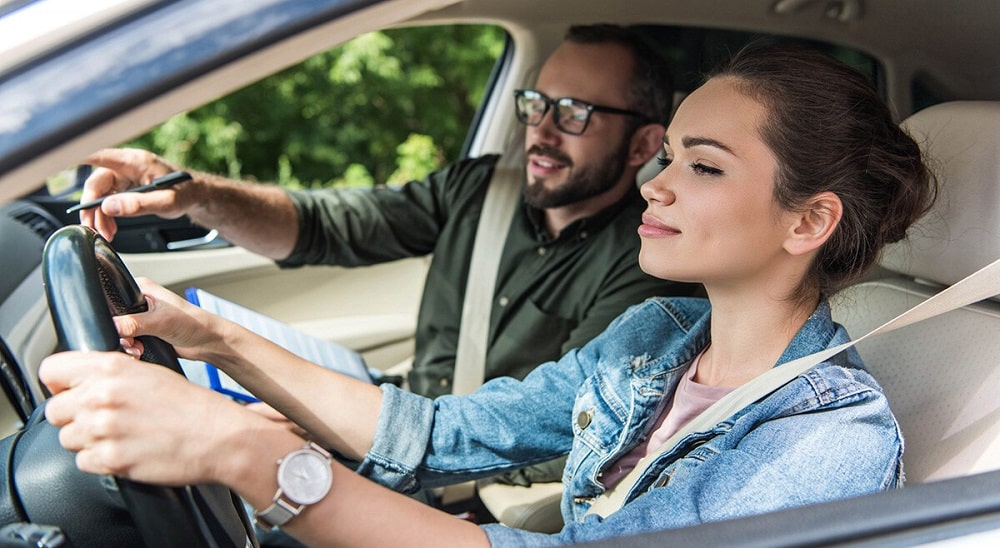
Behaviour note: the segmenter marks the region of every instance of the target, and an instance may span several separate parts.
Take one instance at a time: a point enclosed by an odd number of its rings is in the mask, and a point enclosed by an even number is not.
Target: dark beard
[[[585,167],[575,172],[558,188],[549,189],[544,186],[544,179],[536,177],[528,182],[524,190],[524,198],[529,205],[541,209],[561,207],[579,202],[607,192],[617,184],[626,167],[629,148],[629,139],[622,139],[617,150],[612,151],[596,164]],[[573,167],[572,161],[557,149],[534,145],[528,150],[528,154],[539,153],[553,158],[569,167]]]

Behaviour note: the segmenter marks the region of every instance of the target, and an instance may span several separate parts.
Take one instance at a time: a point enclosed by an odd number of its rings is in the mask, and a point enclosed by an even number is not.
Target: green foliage
[[[273,181],[287,188],[314,188],[328,186],[370,186],[376,183],[401,184],[457,159],[491,71],[504,46],[504,31],[492,26],[460,25],[405,28],[369,33],[193,111],[176,116],[128,145],[148,148],[184,166],[244,178]]]
[[[387,183],[391,185],[398,185],[403,184],[410,180],[421,178],[441,165],[439,152],[431,136],[412,133],[405,141],[397,147],[398,168],[389,178]]]

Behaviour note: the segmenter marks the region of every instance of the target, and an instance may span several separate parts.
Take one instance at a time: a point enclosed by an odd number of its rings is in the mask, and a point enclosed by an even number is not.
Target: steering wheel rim
[[[43,282],[60,348],[70,350],[109,351],[122,350],[112,316],[146,310],[145,299],[130,272],[108,242],[91,229],[77,225],[65,226],[51,236],[43,253]],[[249,519],[239,497],[222,486],[160,487],[115,477],[115,482],[144,541],[148,546],[165,545],[208,546],[226,545],[231,541],[235,545],[257,544]],[[141,360],[159,364],[183,375],[173,347],[157,337],[139,337],[145,347]],[[246,538],[236,538],[233,533],[240,528]]]
[[[109,244],[94,231],[74,224],[56,232],[47,243],[43,255],[43,281],[60,348],[89,351],[120,351],[119,338],[111,317],[146,311],[146,303],[141,291],[122,260]],[[156,337],[138,337],[144,344],[142,360],[156,363],[184,375],[172,346]]]

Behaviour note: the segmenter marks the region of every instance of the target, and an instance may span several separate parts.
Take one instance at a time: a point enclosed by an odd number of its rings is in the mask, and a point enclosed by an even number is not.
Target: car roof
[[[101,30],[116,22],[164,1],[162,0],[90,0],[83,2],[72,0],[8,0],[0,2],[0,51],[4,52],[0,60],[0,75],[51,50],[60,48],[78,38]]]
[[[645,0],[615,3],[613,10],[600,1],[582,5],[578,2],[522,0],[468,0],[424,17],[432,18],[461,17],[471,14],[528,28],[563,28],[574,23],[609,20],[626,24],[662,24],[746,30],[812,38],[851,47],[898,64],[889,72],[920,70],[938,78],[963,99],[1000,99],[1000,64],[997,34],[1000,18],[1000,4],[975,0],[868,0],[749,0],[667,3]],[[558,40],[560,32],[549,33]]]

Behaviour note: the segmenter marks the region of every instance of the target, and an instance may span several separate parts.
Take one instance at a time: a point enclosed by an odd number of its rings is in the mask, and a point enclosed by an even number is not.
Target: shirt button
[[[589,235],[587,231],[581,231],[579,234],[579,239],[583,240],[587,239]]]
[[[582,411],[578,414],[577,421],[578,426],[582,429],[588,428],[591,423],[593,413],[593,409],[588,411]]]
[[[451,381],[447,378],[443,377],[439,379],[439,385],[442,387],[448,387]]]
[[[537,251],[540,256],[544,256],[547,252],[547,248],[543,246],[537,249]]]
[[[498,303],[500,307],[505,307],[509,304],[509,300],[510,299],[505,296],[503,296],[498,299]]]

